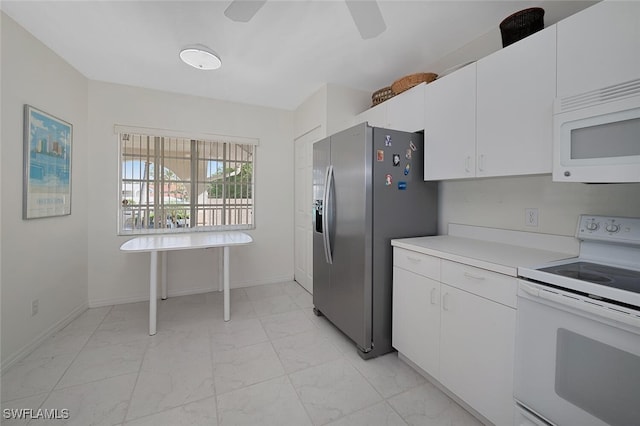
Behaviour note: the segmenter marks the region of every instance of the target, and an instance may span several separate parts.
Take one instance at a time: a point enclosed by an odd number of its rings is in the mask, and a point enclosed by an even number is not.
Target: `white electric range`
[[[536,267],[519,268],[518,311],[516,346],[515,397],[518,406],[517,425],[595,426],[640,424],[640,218],[627,218],[581,215],[575,236],[582,241],[578,258],[563,260]]]

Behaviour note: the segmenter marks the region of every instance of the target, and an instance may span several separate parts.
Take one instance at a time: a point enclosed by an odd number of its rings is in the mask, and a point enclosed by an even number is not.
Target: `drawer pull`
[[[420,263],[422,260],[423,259],[407,256],[407,259],[412,262],[416,263]]]
[[[467,278],[481,281],[486,279],[484,278],[486,277],[474,275],[467,272],[465,272],[464,275]]]

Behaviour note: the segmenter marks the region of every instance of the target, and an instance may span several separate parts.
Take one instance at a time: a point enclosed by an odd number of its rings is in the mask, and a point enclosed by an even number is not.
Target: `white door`
[[[606,87],[638,78],[640,72],[640,1],[604,1],[596,4],[558,23],[557,30],[557,97],[564,97]]]
[[[476,63],[467,66],[429,84],[425,86],[424,175],[425,180],[440,180],[462,178],[475,176],[476,140]]]
[[[394,266],[393,270],[392,325],[392,339],[393,347],[428,373],[437,378],[439,377],[440,331],[440,283],[434,280]]]
[[[551,173],[552,168],[552,108],[556,90],[556,30],[553,26],[528,37],[477,62],[477,177]]]
[[[440,364],[440,382],[496,425],[512,425],[514,417],[513,388],[513,378],[515,343],[516,311],[511,308],[441,283],[442,305],[441,313]]]
[[[319,126],[295,140],[295,192],[294,197],[295,215],[294,224],[295,228],[294,251],[294,279],[308,291],[313,294],[313,253],[312,248],[313,244],[312,223],[312,191],[313,143],[322,138],[322,127]]]

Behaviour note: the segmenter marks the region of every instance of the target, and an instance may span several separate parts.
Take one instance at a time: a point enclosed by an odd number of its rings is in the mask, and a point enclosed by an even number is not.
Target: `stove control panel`
[[[640,218],[613,217],[608,216],[580,215],[576,237],[582,240],[600,240],[624,244],[640,245]]]

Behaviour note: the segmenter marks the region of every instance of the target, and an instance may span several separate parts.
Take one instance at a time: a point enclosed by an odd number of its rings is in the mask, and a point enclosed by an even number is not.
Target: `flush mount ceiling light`
[[[195,45],[183,48],[180,52],[180,57],[183,62],[195,68],[203,70],[214,70],[221,67],[221,60],[215,52],[203,45]]]

